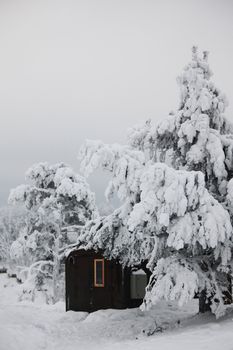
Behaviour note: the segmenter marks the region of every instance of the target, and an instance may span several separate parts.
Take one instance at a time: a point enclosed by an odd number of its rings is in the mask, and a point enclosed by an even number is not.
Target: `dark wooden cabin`
[[[133,271],[130,268],[124,267],[115,260],[106,260],[101,253],[97,253],[91,249],[87,251],[80,249],[71,252],[66,260],[66,310],[83,311],[92,312],[97,310],[110,308],[121,309],[135,307],[139,306],[142,302],[145,292],[145,288],[148,281],[148,276],[143,270]]]

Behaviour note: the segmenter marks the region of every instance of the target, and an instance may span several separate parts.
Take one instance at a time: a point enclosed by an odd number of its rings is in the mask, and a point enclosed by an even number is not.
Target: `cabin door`
[[[90,270],[90,266],[88,258],[84,256],[73,256],[69,258],[68,264],[69,262],[69,267],[68,269],[69,273],[66,290],[67,290],[67,294],[66,299],[67,297],[68,310],[81,311],[89,311],[90,307],[91,293],[90,275],[91,271]]]

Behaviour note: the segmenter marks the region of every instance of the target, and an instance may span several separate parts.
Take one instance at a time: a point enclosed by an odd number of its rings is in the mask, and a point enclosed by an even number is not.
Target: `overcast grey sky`
[[[125,142],[127,128],[149,117],[155,120],[162,118],[178,106],[178,88],[175,79],[191,56],[191,47],[195,43],[202,50],[210,50],[209,62],[214,73],[213,79],[218,87],[226,94],[230,104],[226,114],[233,122],[233,0],[227,0],[27,0],[0,0],[0,158],[1,162],[0,177],[0,205],[6,203],[9,189],[23,182],[25,170],[32,164],[39,161],[59,162],[64,161],[78,170],[77,156],[79,147],[87,139],[101,139],[106,142]],[[103,178],[98,175],[91,178],[91,186],[97,193],[97,200],[102,202]]]

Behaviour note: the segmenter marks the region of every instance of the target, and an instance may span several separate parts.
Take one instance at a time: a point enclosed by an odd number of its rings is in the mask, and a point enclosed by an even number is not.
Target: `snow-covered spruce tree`
[[[145,125],[131,129],[129,135],[129,144],[125,146],[115,145],[105,145],[99,141],[87,141],[80,151],[82,162],[82,169],[87,176],[98,166],[112,173],[112,177],[106,192],[107,197],[116,192],[123,204],[109,216],[90,222],[80,241],[86,242],[86,246],[103,249],[106,256],[120,259],[122,263],[133,266],[147,260],[147,267],[152,271],[143,306],[148,307],[163,298],[167,300],[178,299],[180,304],[194,297],[197,293],[204,294],[211,304],[211,309],[217,317],[225,313],[224,298],[228,287],[227,274],[230,270],[231,263],[233,199],[232,160],[233,138],[232,127],[223,114],[226,104],[225,98],[210,80],[211,73],[207,61],[207,53],[204,53],[202,59],[198,56],[196,48],[193,48],[192,62],[187,66],[178,81],[181,88],[181,102],[178,110],[156,126],[149,121]]]
[[[143,127],[136,127],[132,129],[129,136],[131,145],[144,151],[147,155],[148,159],[164,162],[176,169],[197,170],[202,171],[205,177],[206,186],[209,191],[228,211],[231,216],[232,223],[232,205],[231,201],[233,168],[233,126],[226,118],[224,114],[227,103],[226,97],[213,83],[210,78],[212,74],[208,64],[208,53],[204,52],[202,57],[198,56],[197,48],[193,46],[193,54],[191,63],[187,65],[178,80],[180,88],[180,105],[178,111],[170,115],[156,126],[153,126],[149,120]],[[227,283],[231,289],[231,283]]]
[[[47,291],[47,297],[55,301],[58,299],[59,286],[60,252],[71,243],[67,234],[68,228],[72,227],[78,232],[81,227],[89,220],[94,218],[97,214],[94,196],[84,178],[74,173],[72,169],[62,163],[51,165],[47,163],[39,163],[31,167],[26,174],[26,179],[31,183],[26,185],[22,185],[11,191],[8,201],[12,204],[23,203],[27,211],[27,221],[17,240],[12,244],[11,251],[12,258],[15,258],[16,263],[24,263],[29,266],[25,290],[27,286],[33,298],[36,291],[39,290]]]

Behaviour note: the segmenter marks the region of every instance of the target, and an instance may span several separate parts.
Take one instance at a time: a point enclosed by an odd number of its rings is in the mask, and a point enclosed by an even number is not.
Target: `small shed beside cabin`
[[[91,312],[101,309],[113,308],[118,309],[137,307],[142,303],[149,277],[147,273],[142,269],[135,271],[128,267],[123,267],[120,263],[115,260],[109,260],[103,257],[102,253],[91,250],[85,250],[81,249],[72,251],[68,256],[66,260],[66,310],[83,311]]]

